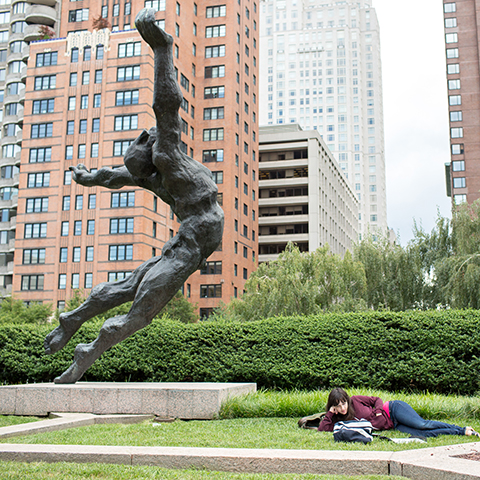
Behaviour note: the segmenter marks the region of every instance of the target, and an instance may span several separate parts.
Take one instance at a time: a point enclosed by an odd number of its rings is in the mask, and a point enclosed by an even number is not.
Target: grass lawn
[[[428,439],[426,444],[397,444],[377,439],[369,445],[358,444],[334,443],[332,433],[298,429],[297,422],[299,417],[322,410],[329,392],[267,392],[263,391],[232,400],[223,406],[219,419],[211,421],[176,421],[172,423],[157,423],[150,421],[132,425],[107,424],[90,426],[1,440],[5,443],[97,445],[166,446],[237,448],[339,450],[373,450],[396,451],[456,444],[476,441],[477,437],[453,436],[444,436]],[[204,480],[212,478],[232,480],[400,480],[400,477],[380,476],[347,477],[332,475],[268,474],[243,474],[197,470],[168,470],[156,467],[148,467],[100,464],[32,463],[0,462],[0,480],[20,479],[37,480],[69,480],[90,479],[94,480],[161,479]],[[480,399],[476,397],[443,396],[428,394],[421,395],[391,394],[384,392],[364,390],[352,390],[348,393],[380,396],[384,400],[401,399],[411,404],[422,416],[463,426],[469,425],[480,431]],[[31,417],[6,417],[0,417],[0,426],[37,420]],[[401,438],[408,436],[399,432],[387,431],[386,436]]]
[[[140,424],[126,425],[110,424],[89,426],[27,436],[3,439],[2,442],[11,443],[40,444],[101,445],[142,446],[170,446],[220,448],[300,449],[325,450],[382,450],[391,451],[448,445],[478,440],[476,437],[454,436],[445,436],[429,439],[427,443],[397,444],[383,440],[377,440],[367,445],[355,443],[334,443],[332,433],[299,429],[295,418],[240,418],[210,421],[176,421],[172,423],[154,423],[150,421]],[[399,432],[389,431],[385,435],[399,438],[408,436]],[[478,428],[480,424],[478,421],[472,425]]]
[[[243,474],[197,470],[169,470],[157,467],[112,465],[106,464],[34,463],[0,462],[0,480],[77,480],[81,479],[118,480],[133,480],[137,479],[148,480],[171,480],[175,479],[190,480],[224,479],[229,480],[401,480],[405,477],[383,476],[349,476],[298,474]]]
[[[4,415],[0,415],[0,427],[29,423],[37,421],[42,420],[41,418],[29,416],[24,416]]]
[[[289,417],[298,418],[325,410],[329,391],[293,391],[285,392],[269,390],[263,390],[243,396],[231,398],[221,406],[220,418],[234,418]],[[392,400],[403,400],[412,406],[423,418],[437,420],[459,418],[458,422],[450,422],[461,424],[466,421],[466,426],[475,421],[480,421],[480,396],[470,397],[451,395],[441,395],[430,393],[418,393],[414,394],[389,392],[369,389],[348,389],[349,395],[379,396],[383,401]]]

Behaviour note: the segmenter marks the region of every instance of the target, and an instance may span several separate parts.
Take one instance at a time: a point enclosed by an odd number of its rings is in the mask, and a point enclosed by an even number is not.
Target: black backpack
[[[301,418],[298,422],[298,426],[301,428],[309,429],[313,429],[317,430],[322,420],[326,414],[326,412],[321,412],[323,413],[318,413],[308,416]]]

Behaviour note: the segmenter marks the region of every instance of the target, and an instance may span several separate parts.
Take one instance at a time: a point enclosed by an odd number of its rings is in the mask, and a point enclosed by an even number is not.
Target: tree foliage
[[[462,204],[455,207],[453,211],[451,220],[438,214],[435,226],[429,234],[414,223],[414,238],[403,250],[412,254],[412,263],[416,263],[420,269],[416,272],[418,283],[422,285],[417,292],[417,307],[426,308],[480,308],[480,200],[470,204]]]
[[[38,31],[41,40],[47,40],[55,37],[55,31],[50,27],[46,25],[41,25],[38,27]]]
[[[441,303],[456,308],[480,308],[480,200],[470,204],[464,204],[457,206],[453,213],[451,223],[451,249],[446,255],[438,257],[434,264],[437,287],[441,296]]]
[[[242,298],[234,300],[226,307],[225,314],[241,320],[254,320],[282,315],[306,315],[335,310],[353,310],[360,304],[365,288],[365,274],[361,264],[353,260],[348,251],[344,258],[331,254],[328,245],[309,253],[302,253],[296,245],[288,244],[286,249],[277,260],[259,265],[257,271],[253,272],[245,285],[245,292]]]
[[[272,316],[298,314],[309,315],[324,311],[352,311],[364,308],[403,311],[411,309],[424,310],[434,308],[471,308],[480,309],[480,200],[470,205],[465,203],[455,208],[451,220],[438,214],[435,225],[430,233],[414,222],[414,238],[404,247],[378,235],[368,235],[354,246],[353,257],[348,252],[343,259],[330,253],[327,246],[310,253],[301,253],[297,247],[289,245],[276,261],[260,265],[258,270],[252,274],[245,287],[245,293],[242,298],[234,301],[213,318],[218,320],[223,318],[253,320]]]
[[[0,324],[46,324],[52,316],[52,304],[31,303],[28,307],[22,300],[17,300],[11,297],[7,297],[0,303]]]
[[[103,18],[100,14],[98,17],[94,17],[93,19],[92,26],[94,30],[96,30],[109,29],[111,26],[109,21],[105,18]]]
[[[183,295],[179,290],[175,296],[174,296],[160,313],[157,317],[162,316],[166,316],[171,319],[179,321],[183,323],[196,323],[198,320],[198,316],[195,311],[198,306],[189,302]]]
[[[374,240],[372,236],[368,237],[354,246],[354,259],[364,265],[366,280],[366,295],[365,299],[369,307],[375,309],[388,309],[400,311],[418,307],[424,285],[421,265],[419,257],[413,246],[402,247],[392,243],[386,238],[378,237]]]

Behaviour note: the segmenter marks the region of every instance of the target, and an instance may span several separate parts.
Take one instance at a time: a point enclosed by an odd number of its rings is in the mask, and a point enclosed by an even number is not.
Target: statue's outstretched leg
[[[62,349],[70,339],[86,321],[110,309],[134,299],[137,288],[148,271],[159,262],[161,257],[153,257],[138,267],[131,275],[120,281],[103,283],[96,286],[92,289],[91,293],[84,303],[73,311],[60,313],[59,320],[60,325],[47,335],[44,344],[46,354],[52,354]]]
[[[179,138],[181,127],[178,113],[183,97],[175,75],[172,45],[173,45],[173,37],[159,27],[155,19],[155,11],[151,9],[142,9],[136,17],[135,24],[142,37],[150,46],[154,53],[154,98],[153,107],[157,122],[157,143],[167,154],[168,147],[178,148]]]
[[[201,259],[199,251],[191,251],[186,245],[175,251],[169,250],[169,255],[162,257],[161,261],[147,273],[138,287],[133,304],[128,314],[108,319],[102,327],[96,340],[89,344],[80,344],[76,346],[73,364],[59,377],[55,378],[55,383],[74,383],[81,378],[87,369],[107,350],[149,324],[158,312],[162,309],[181,287],[185,280],[197,269]]]
[[[160,28],[157,23],[155,17],[155,10],[153,9],[143,8],[138,14],[135,20],[135,25],[142,37],[151,47],[153,49],[160,47],[173,46],[173,37]]]

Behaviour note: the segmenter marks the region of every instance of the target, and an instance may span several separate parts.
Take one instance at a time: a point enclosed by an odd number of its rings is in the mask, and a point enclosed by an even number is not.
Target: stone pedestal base
[[[7,386],[0,386],[0,414],[43,416],[53,412],[89,413],[98,414],[151,414],[165,418],[198,419],[212,419],[219,411],[222,402],[229,397],[256,391],[256,383],[113,383],[77,382],[76,384],[66,385],[50,383]]]

